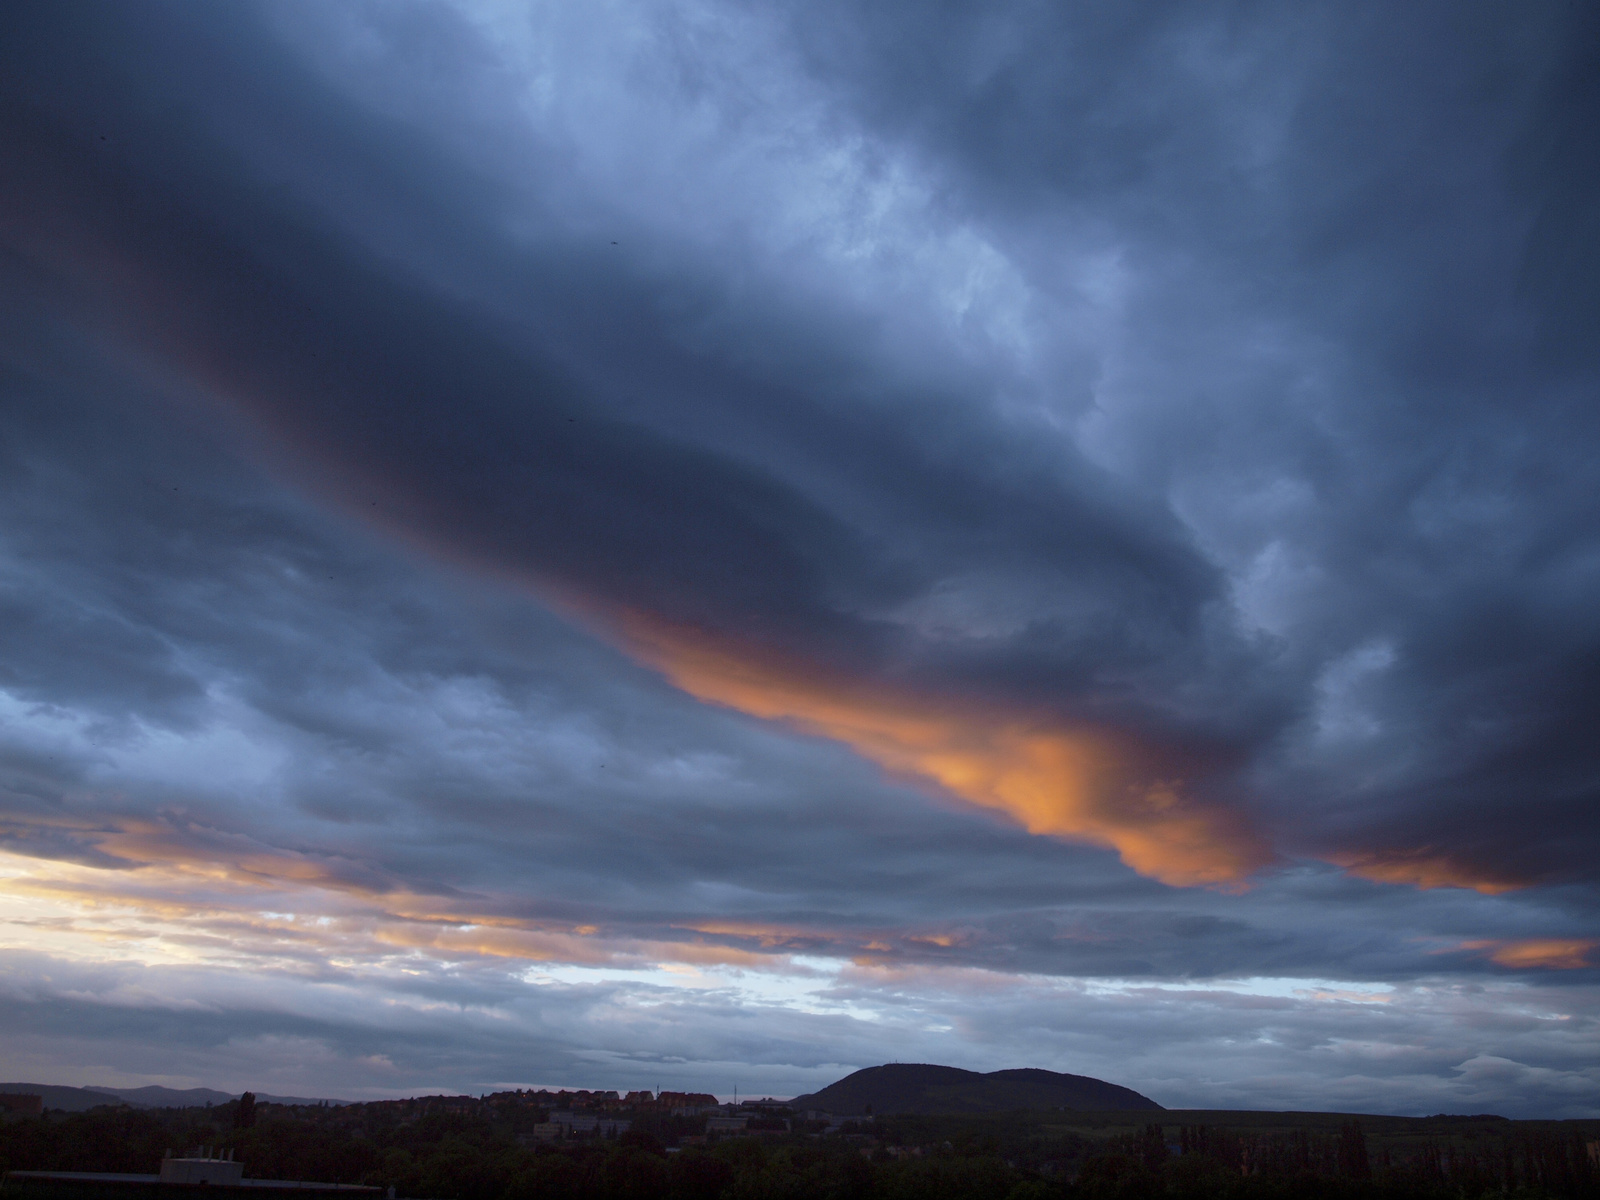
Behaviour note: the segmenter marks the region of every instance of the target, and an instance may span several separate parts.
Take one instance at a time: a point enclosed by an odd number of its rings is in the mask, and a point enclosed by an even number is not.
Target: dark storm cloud
[[[77,257],[64,273],[89,293],[111,287],[121,334],[266,425],[313,487],[438,550],[578,596],[814,663],[1015,699],[1141,731],[1140,752],[1235,805],[1249,793],[1219,786],[1253,752],[1292,767],[1253,796],[1286,843],[1353,862],[1415,860],[1415,877],[1513,882],[1580,871],[1594,776],[1583,735],[1594,694],[1590,561],[1591,358],[1546,352],[1579,273],[1550,265],[1563,228],[1580,255],[1583,175],[1562,166],[1584,115],[1584,38],[1541,11],[1507,37],[1486,10],[1426,10],[1399,24],[1353,22],[1331,11],[1218,15],[1150,6],[1064,17],[1041,9],[952,11],[946,23],[891,9],[806,23],[801,41],[863,129],[918,145],[973,221],[1017,253],[1065,221],[1104,228],[1132,268],[1129,326],[1143,362],[1100,404],[1114,463],[1171,500],[1240,575],[1271,548],[1235,511],[1245,495],[1291,479],[1306,498],[1263,521],[1320,581],[1272,652],[1227,631],[1223,579],[1167,518],[1056,442],[1031,438],[974,406],[997,381],[971,367],[940,394],[885,374],[862,337],[756,283],[736,301],[723,271],[646,240],[646,256],[578,235],[553,207],[534,242],[513,247],[487,231],[505,197],[415,140],[351,111],[246,23],[168,12],[156,22],[103,12],[32,36],[14,131],[25,248],[61,272],[68,247],[94,247],[116,270]],[[523,321],[512,329],[398,269],[351,233],[375,208],[379,226],[448,246],[482,287],[514,294]],[[1352,752],[1410,760],[1355,781],[1339,746],[1303,746],[1332,673],[1369,643],[1388,648],[1362,707],[1381,733]],[[998,589],[1039,591],[1004,633],[949,641],[887,615],[949,594],[950,581],[976,579],[975,608],[992,613]],[[423,32],[468,64],[474,35],[436,12]],[[1550,839],[1502,818],[1513,792],[1537,798]],[[1275,797],[1313,789],[1334,819],[1319,824]],[[1050,258],[1040,255],[1030,282],[1050,292]],[[1267,363],[1240,355],[1265,336]]]
[[[1421,8],[1368,21],[1338,9],[1148,6],[822,9],[691,8],[539,30],[579,98],[541,126],[506,31],[440,5],[255,10],[51,5],[7,12],[1,117],[0,842],[38,871],[5,877],[14,945],[111,937],[154,962],[169,951],[243,971],[279,1006],[202,983],[216,1007],[186,1031],[144,1001],[189,985],[163,967],[117,966],[67,1013],[51,995],[15,1001],[41,1056],[74,1034],[154,1073],[139,1044],[182,1044],[197,1076],[250,1036],[361,1077],[370,1089],[596,1080],[601,1061],[696,1063],[764,1063],[799,1091],[887,1055],[1005,1067],[1051,1045],[1057,1067],[1254,1104],[1248,1078],[1205,1074],[1223,1046],[1268,1044],[1247,1066],[1284,1102],[1313,1107],[1319,1079],[1347,1078],[1351,1106],[1384,1089],[1422,1107],[1566,1104],[1593,1081],[1596,662],[1594,312],[1593,30],[1566,9]],[[830,199],[805,191],[840,156],[856,164],[840,205],[885,210],[829,248]],[[1041,817],[1032,798],[1082,769],[1122,800]],[[456,1007],[452,1031],[383,1025],[373,997]],[[525,1074],[493,1075],[501,1011],[519,1012]],[[1126,1078],[1115,1055],[1156,1027],[1171,1061]],[[654,969],[661,962],[730,973],[697,1000]],[[1073,839],[1113,848],[1146,877],[1253,886],[1241,894],[1165,888]],[[1417,1046],[1436,1019],[1451,1032],[1387,1068],[1347,1045]],[[736,974],[836,981],[774,1000]],[[1521,1007],[1531,994],[1574,1020],[1544,1041]],[[1282,980],[1347,981],[1355,998],[1288,996]],[[1104,1002],[1072,977],[1142,982]],[[24,991],[61,965],[15,959]],[[322,988],[349,988],[347,1009],[317,1017]],[[611,975],[527,983],[542,965]],[[1155,989],[1246,979],[1253,993]]]
[[[392,274],[335,228],[316,228],[249,174],[260,167],[208,125],[241,138],[228,110],[196,128],[126,126],[118,111],[125,92],[85,78],[53,79],[47,103],[65,93],[76,112],[15,112],[12,153],[38,191],[12,190],[22,246],[50,239],[58,271],[71,246],[89,245],[118,263],[113,273],[89,263],[82,288],[105,287],[104,273],[129,277],[110,297],[127,334],[282,431],[300,451],[355,479],[318,481],[355,503],[351,481],[379,494],[379,515],[481,562],[648,605],[672,619],[727,624],[749,621],[780,638],[794,624],[813,653],[828,645],[831,628],[852,652],[872,651],[872,629],[838,610],[903,599],[911,580],[881,579],[856,531],[765,471],[610,417],[600,406],[620,400],[584,388],[552,354],[518,353],[501,330]],[[829,417],[838,422],[815,453],[844,451],[868,470],[867,492],[910,492],[901,503],[958,547],[981,539],[1004,556],[1064,555],[1075,573],[1148,594],[1151,609],[1181,620],[1207,592],[1207,573],[1193,556],[1067,494],[1042,460],[989,435],[986,450],[1025,480],[1010,494],[947,449],[948,462],[911,465],[903,431],[827,409],[816,380],[780,385],[710,354],[690,355],[656,310],[687,304],[727,305],[727,297],[694,295],[694,283],[631,278],[594,247],[567,247],[546,257],[528,255],[518,268],[545,307],[575,303],[592,317],[578,356],[622,359],[650,401],[791,410],[796,427]],[[318,108],[301,100],[265,132],[281,142],[310,137]],[[73,29],[65,65],[33,43],[17,49],[42,77],[90,60]],[[246,31],[202,30],[211,53],[243,55]],[[316,148],[337,160],[374,136],[361,125]],[[104,151],[94,142],[96,125],[116,128],[118,151]],[[986,437],[982,428],[959,427],[946,438]],[[123,51],[162,82],[169,72]],[[817,346],[818,354],[842,360],[849,351]]]
[[[1143,4],[1074,9],[948,5],[939,21],[896,7],[793,23],[817,71],[850,93],[869,121],[921,146],[962,203],[1017,247],[1034,247],[1065,221],[1105,222],[1116,229],[1135,276],[1133,388],[1104,421],[1110,454],[1175,500],[1225,560],[1302,573],[1293,628],[1275,624],[1301,662],[1321,670],[1376,643],[1387,657],[1358,698],[1376,732],[1276,786],[1316,791],[1333,819],[1317,827],[1294,805],[1306,846],[1434,850],[1491,879],[1588,876],[1597,780],[1591,746],[1598,691],[1593,530],[1600,503],[1589,462],[1596,442],[1596,169],[1581,147],[1594,139],[1600,40],[1592,13],[1535,5],[1509,24],[1495,6],[1430,5],[1380,16],[1339,8]],[[1049,258],[1034,256],[1036,285],[1052,287]]]
[[[57,649],[72,671],[27,677],[13,665],[7,689],[36,708],[15,713],[4,742],[4,841],[16,852],[115,869],[120,881],[56,891],[120,905],[230,912],[326,905],[352,895],[426,946],[442,924],[497,921],[535,936],[512,953],[550,955],[542,930],[593,925],[604,944],[559,953],[637,956],[662,943],[759,958],[794,955],[1039,973],[1155,978],[1311,973],[1335,978],[1406,979],[1441,968],[1500,977],[1508,970],[1464,941],[1584,936],[1584,909],[1526,917],[1480,897],[1431,892],[1400,903],[1368,885],[1288,880],[1253,898],[1175,895],[1125,874],[1096,854],[929,806],[826,744],[792,743],[697,706],[526,606],[432,582],[275,493],[180,424],[144,426],[140,409],[79,379],[75,390],[48,392],[36,380],[7,392],[11,454],[40,468],[8,477],[6,548],[15,610],[37,615],[8,628],[6,663],[34,661],[27,635],[49,614],[93,613],[150,651],[144,659]],[[191,892],[171,877],[147,881],[153,863],[225,871],[264,895]],[[259,952],[311,966],[331,952],[322,939],[270,937]],[[199,937],[204,945],[255,945],[248,921],[235,916]],[[183,680],[174,703],[128,692],[142,675]]]
[[[1114,879],[1074,850],[1019,838],[960,815],[938,813],[830,747],[793,745],[698,707],[522,604],[461,594],[352,539],[243,471],[218,445],[172,419],[146,422],[149,401],[102,391],[79,344],[54,378],[16,377],[6,390],[8,472],[6,688],[20,703],[5,741],[3,838],[17,852],[127,869],[149,861],[236,862],[270,880],[274,870],[337,889],[469,894],[494,914],[521,919],[603,920],[621,936],[660,936],[663,926],[734,913],[813,922],[865,903],[873,925],[959,909],[952,896],[990,894],[996,904],[1055,902]],[[85,630],[114,630],[121,653]],[[71,631],[60,643],[40,639],[52,625]],[[1017,879],[1019,855],[1032,863],[1029,880]],[[821,943],[848,951],[862,938]],[[510,886],[521,898],[485,896]]]
[[[952,396],[907,396],[894,378],[872,378],[862,343],[767,294],[741,324],[715,271],[662,273],[559,233],[494,264],[495,237],[465,233],[496,201],[489,182],[449,187],[449,160],[352,111],[245,23],[163,9],[135,16],[91,8],[16,19],[9,222],[19,273],[42,271],[158,367],[254,416],[309,486],[432,548],[578,596],[826,662],[1022,693],[1090,719],[1114,717],[1152,730],[1152,753],[1204,781],[1207,764],[1235,767],[1302,709],[1267,656],[1224,630],[1221,577],[1169,522],[1054,443],[1045,455]],[[1187,123],[1130,84],[1218,35],[1209,18],[1120,12],[1067,28],[1039,12],[905,31],[888,9],[842,65],[826,30],[845,35],[845,18],[813,27],[819,69],[856,82],[858,120],[925,142],[978,202],[1020,213],[996,235],[1018,239],[1057,210],[1112,223],[1141,261],[1187,246],[1202,277],[1243,265],[1247,284],[1273,281],[1295,335],[1326,337],[1371,319],[1351,312],[1351,291],[1414,294],[1440,249],[1416,234],[1416,212],[1375,207],[1374,166],[1341,214],[1318,187],[1348,155],[1329,130],[1366,130],[1403,81],[1376,67],[1377,97],[1326,80],[1338,56],[1368,45],[1376,30],[1346,27],[1289,82],[1263,72],[1260,55],[1308,30],[1264,20],[1236,48],[1250,85],[1231,92],[1192,67],[1170,88],[1204,114]],[[1425,612],[1395,587],[1366,604],[1364,636],[1394,643],[1395,683],[1370,703],[1390,737],[1459,763],[1448,736],[1474,706],[1536,699],[1582,714],[1586,628],[1547,648],[1548,623],[1537,623],[1501,669],[1462,648],[1508,626],[1503,607],[1470,586]],[[1510,847],[1494,820],[1514,779],[1535,788],[1568,842],[1588,794],[1588,761],[1555,716],[1471,765],[1473,783],[1416,770],[1364,806],[1394,814],[1376,836],[1422,858],[1441,839],[1489,880],[1538,878],[1560,864],[1545,843]],[[1019,571],[1069,595],[1068,612],[1025,613],[1019,630],[952,649],[880,617],[962,572],[1003,579]],[[388,223],[432,232],[546,320],[514,332],[373,254],[347,227],[372,204]],[[1470,22],[1454,33],[1511,76],[1441,137],[1440,161],[1485,169],[1468,136],[1494,116],[1513,138],[1553,94],[1571,108],[1549,31],[1538,26],[1500,51]],[[1360,396],[1336,397],[1355,444],[1309,485],[1347,492],[1409,470],[1416,441],[1372,422]],[[1337,563],[1352,539],[1393,541],[1369,509],[1306,530],[1341,599],[1373,582],[1373,561],[1448,545],[1369,545],[1367,562]],[[1390,172],[1428,114],[1462,98],[1462,70],[1445,65],[1403,94],[1410,119],[1377,155]],[[104,645],[95,662],[140,657],[133,630],[42,628],[26,640],[47,664],[64,638]],[[1191,191],[1200,162],[1240,163],[1248,111],[1266,106],[1256,137],[1291,147],[1246,178],[1224,174]],[[1313,616],[1290,642],[1303,671],[1326,666],[1351,635]],[[1473,792],[1478,843],[1441,838],[1426,814]],[[1405,383],[1412,425],[1430,415],[1437,383],[1418,366]],[[1460,225],[1511,203],[1495,191],[1485,203],[1433,206]],[[732,337],[751,334],[788,339],[782,379],[775,348],[732,353]],[[1369,237],[1328,243],[1326,225],[1369,212]],[[1334,269],[1360,277],[1311,304],[1299,276],[1325,285]],[[1316,777],[1310,785],[1359,810],[1362,789]],[[1359,815],[1323,838],[1370,841],[1374,819]],[[851,480],[855,509],[829,504],[829,475]],[[1442,728],[1417,730],[1394,708],[1431,709]],[[1299,814],[1279,814],[1289,839],[1318,844]],[[307,161],[323,162],[314,204],[299,183]],[[1089,71],[1064,71],[1046,48],[1066,45]],[[1167,316],[1161,296],[1142,297],[1136,323]],[[447,47],[470,47],[470,36],[439,16]],[[145,672],[145,686],[183,693],[184,680]],[[1405,325],[1375,347],[1378,361],[1394,359]],[[1285,447],[1243,444],[1246,462]],[[328,195],[360,208],[328,216]],[[1517,696],[1504,674],[1535,675]],[[1487,271],[1503,238],[1483,240]],[[1240,227],[1267,219],[1253,245]]]
[[[346,143],[382,141],[369,126],[328,132],[305,97],[284,104],[266,129],[259,112],[292,85],[259,96],[263,68],[240,31],[220,27],[168,38],[111,18],[108,28],[24,33],[16,55],[32,67],[12,96],[13,245],[55,274],[142,354],[255,419],[310,485],[447,555],[528,579],[601,613],[639,613],[652,629],[687,630],[852,678],[892,670],[902,679],[995,693],[1131,732],[1149,774],[1237,763],[1240,728],[1259,732],[1278,718],[1240,668],[1242,651],[1212,618],[1221,582],[1157,508],[1124,498],[1069,451],[1044,454],[1028,440],[870,375],[851,344],[829,346],[758,294],[765,321],[726,321],[733,300],[722,280],[643,278],[592,244],[524,253],[518,267],[536,310],[564,306],[588,317],[541,330],[529,345],[403,276],[302,207],[285,207],[248,142],[307,143],[306,154],[362,162]],[[975,639],[951,652],[884,617],[964,572],[1055,593],[1051,612],[1024,614],[1016,635]],[[696,427],[732,411],[781,415],[752,421],[751,437],[782,437],[799,459],[758,462],[747,445],[695,445]],[[816,361],[804,372],[776,378],[760,350],[740,362],[733,347],[765,335]],[[201,80],[238,79],[199,119],[194,81],[179,66],[203,53]],[[818,458],[856,492],[850,514],[826,505]],[[729,327],[697,348],[684,341],[712,311]],[[114,42],[114,70],[73,75]],[[479,216],[464,200],[445,219]]]

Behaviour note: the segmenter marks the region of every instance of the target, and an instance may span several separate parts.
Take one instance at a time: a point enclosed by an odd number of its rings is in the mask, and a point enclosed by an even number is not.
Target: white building
[[[228,1150],[225,1157],[220,1156],[212,1157],[208,1147],[200,1156],[164,1158],[161,1163],[159,1179],[162,1184],[175,1184],[235,1186],[241,1184],[243,1164],[233,1160],[233,1150]]]

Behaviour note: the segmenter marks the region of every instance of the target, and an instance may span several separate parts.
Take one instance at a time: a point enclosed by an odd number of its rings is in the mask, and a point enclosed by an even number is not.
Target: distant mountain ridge
[[[182,1108],[221,1104],[236,1099],[238,1095],[207,1088],[175,1089],[152,1085],[135,1088],[119,1088],[97,1085],[82,1087],[13,1082],[0,1084],[0,1093],[16,1093],[41,1095],[43,1108],[75,1112],[87,1111],[100,1105],[125,1103],[137,1108]],[[285,1104],[343,1104],[345,1101],[275,1096],[256,1092],[258,1101]]]
[[[810,1108],[847,1116],[900,1113],[943,1114],[949,1115],[1027,1109],[1065,1108],[1083,1111],[1162,1110],[1162,1106],[1135,1091],[1094,1078],[1030,1068],[1010,1069],[984,1073],[931,1064],[889,1064],[860,1070],[818,1091],[794,1098],[789,1104],[800,1109]]]

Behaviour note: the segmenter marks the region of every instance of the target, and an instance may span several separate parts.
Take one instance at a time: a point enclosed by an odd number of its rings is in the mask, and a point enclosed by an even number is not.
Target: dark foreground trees
[[[1337,1130],[1253,1131],[1214,1126],[1176,1129],[1151,1126],[1111,1136],[1086,1137],[1064,1132],[1046,1116],[985,1121],[935,1118],[886,1118],[857,1138],[739,1138],[667,1151],[662,1141],[679,1133],[639,1127],[614,1139],[595,1138],[549,1145],[518,1142],[518,1122],[444,1106],[399,1117],[377,1106],[295,1109],[259,1104],[248,1124],[232,1105],[210,1110],[103,1110],[69,1117],[57,1114],[0,1124],[0,1168],[154,1172],[165,1150],[204,1144],[232,1148],[251,1176],[371,1184],[432,1200],[1153,1200],[1600,1200],[1600,1129],[1510,1124],[1464,1136],[1373,1140],[1354,1122]],[[47,1186],[8,1186],[18,1200],[53,1200]],[[71,1200],[126,1200],[107,1194]]]

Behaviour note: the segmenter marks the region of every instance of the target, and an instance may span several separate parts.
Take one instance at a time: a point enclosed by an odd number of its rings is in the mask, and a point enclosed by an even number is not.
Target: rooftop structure
[[[100,1185],[112,1190],[120,1190],[129,1187],[194,1187],[352,1193],[375,1196],[383,1190],[372,1186],[307,1181],[243,1179],[243,1164],[234,1160],[231,1148],[224,1154],[207,1147],[197,1147],[184,1156],[173,1156],[170,1152],[163,1158],[159,1174],[15,1170],[5,1173],[5,1185],[33,1185],[38,1187]]]
[[[202,1181],[182,1182],[167,1182],[158,1174],[15,1170],[5,1173],[4,1184],[73,1185],[199,1187],[250,1190],[287,1190],[380,1196],[384,1189],[374,1186],[311,1181],[239,1179],[232,1183],[206,1184]]]

